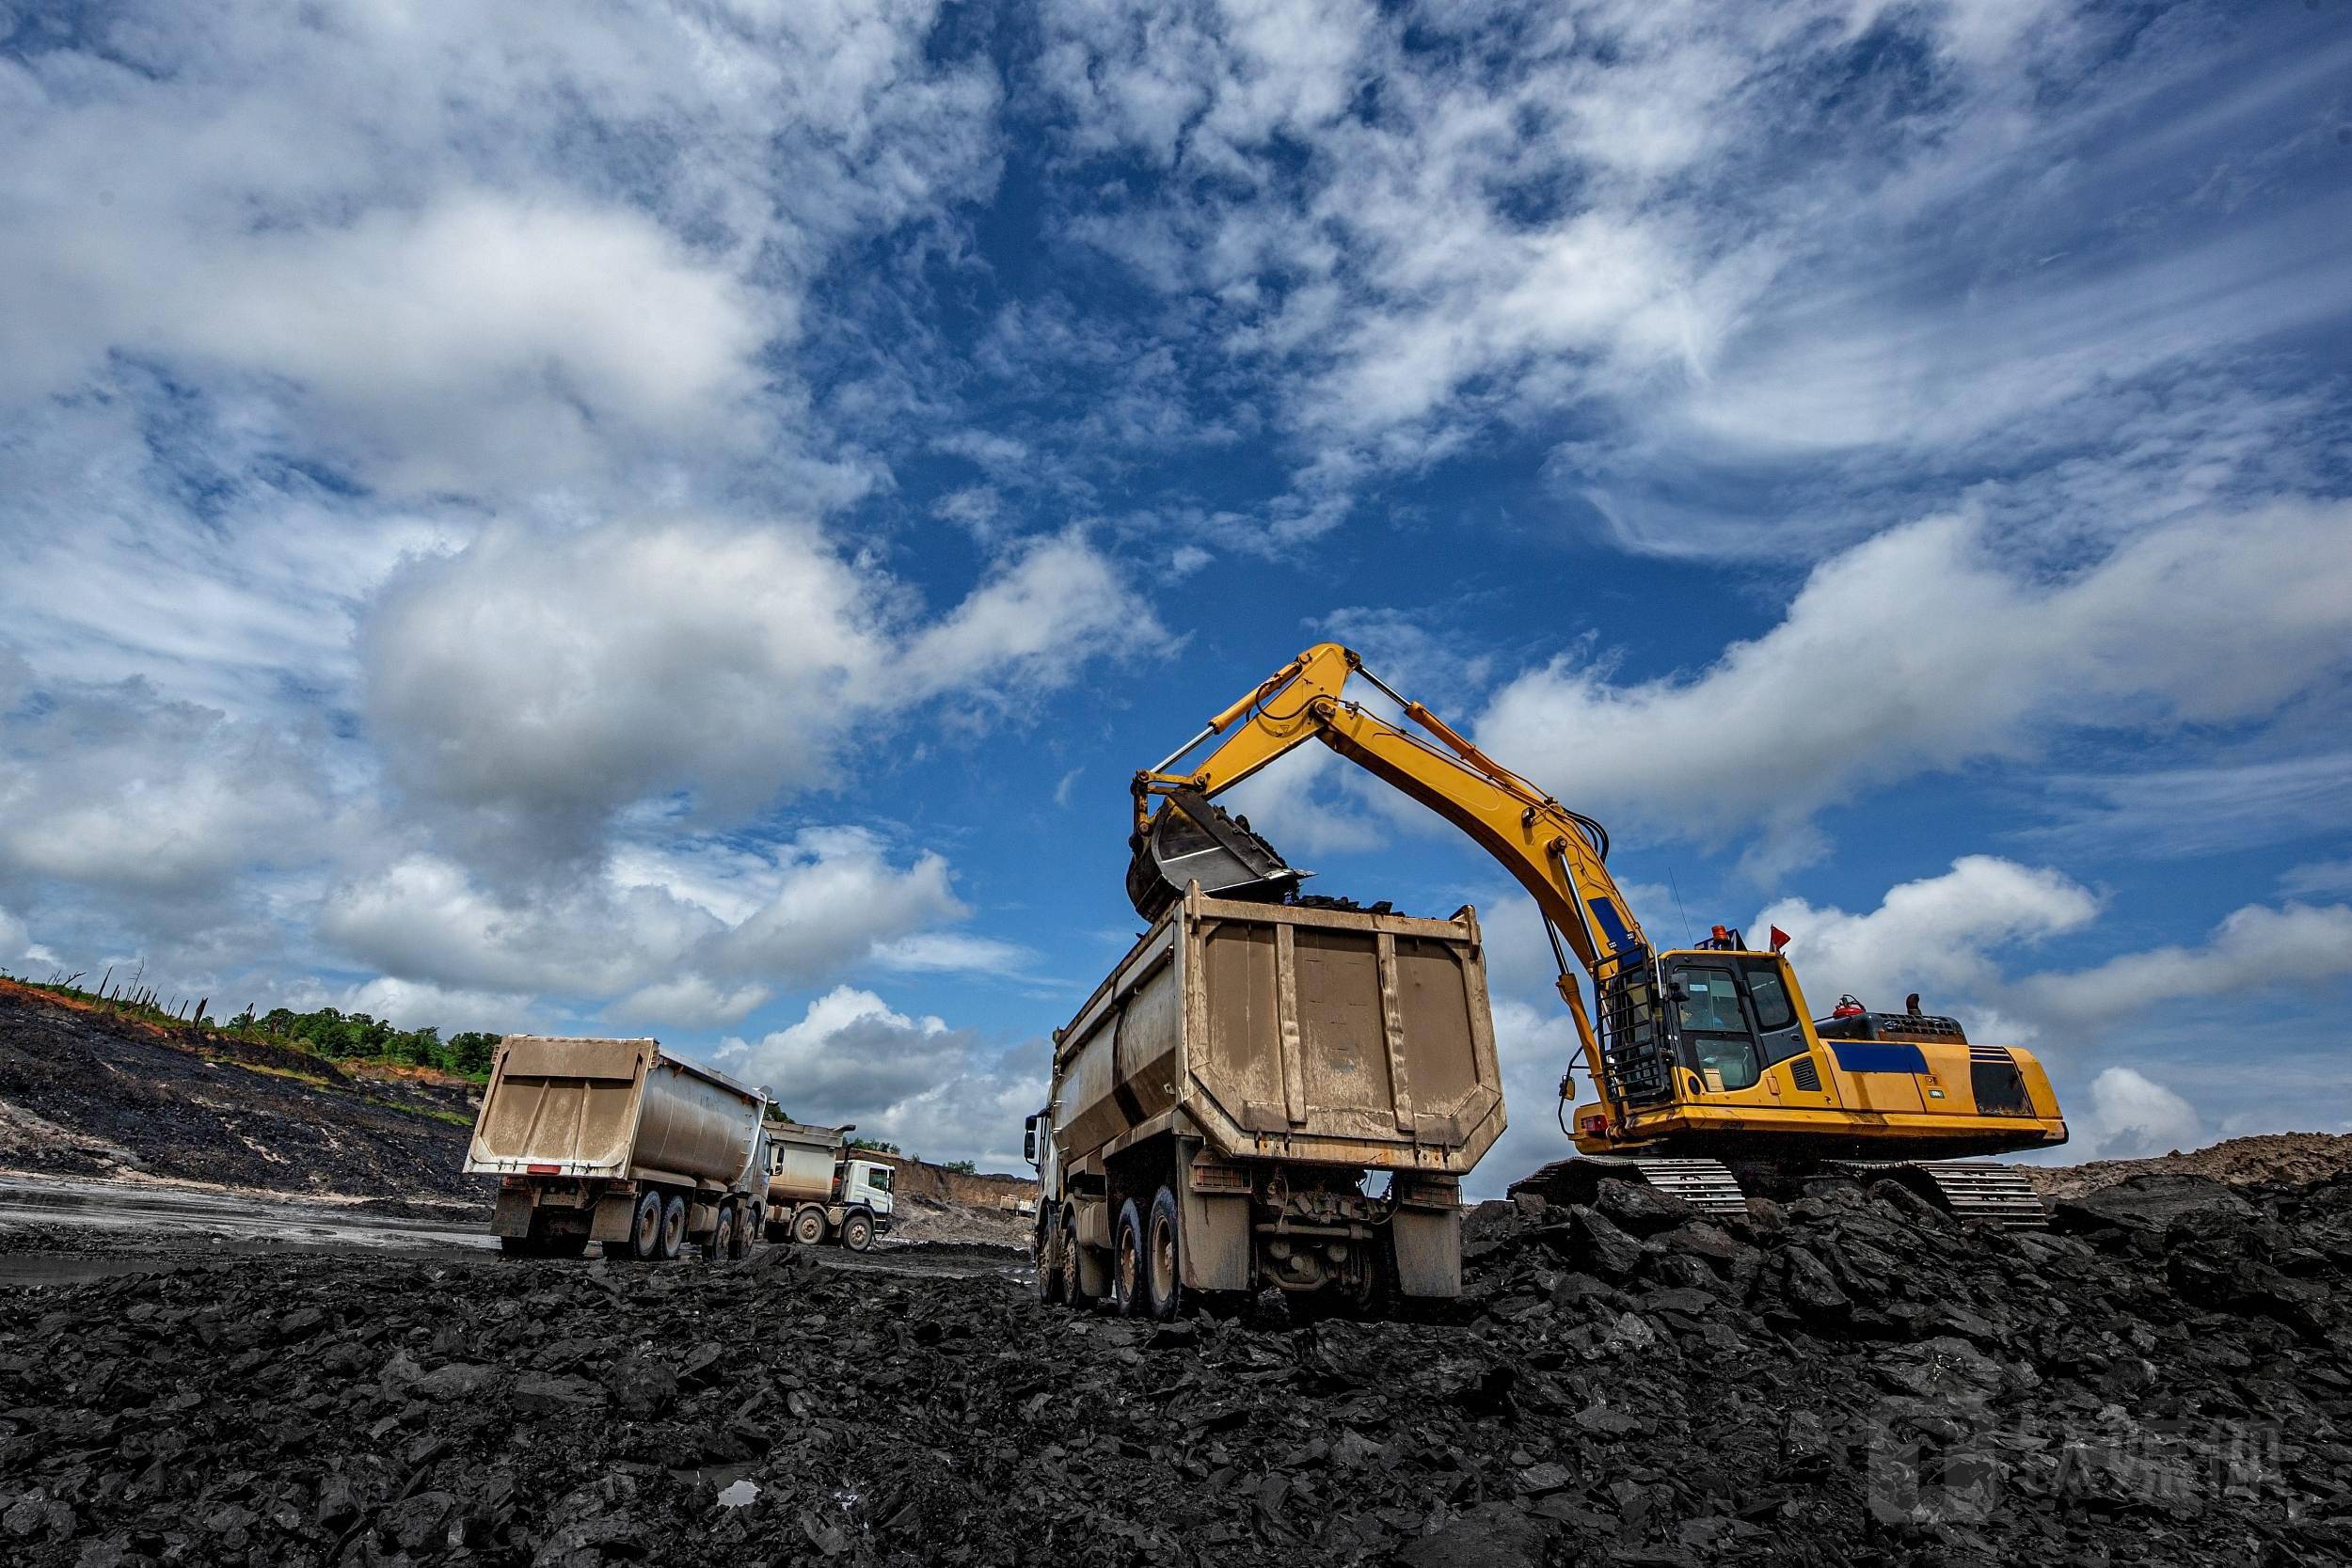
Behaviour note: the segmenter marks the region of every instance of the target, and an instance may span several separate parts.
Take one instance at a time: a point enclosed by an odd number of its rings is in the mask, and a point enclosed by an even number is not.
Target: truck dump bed
[[[772,1119],[767,1123],[771,1163],[769,1195],[771,1201],[803,1201],[823,1203],[832,1196],[838,1161],[846,1143],[846,1132],[841,1129],[817,1127]]]
[[[743,1180],[764,1106],[762,1096],[712,1069],[663,1053],[657,1041],[512,1036],[499,1046],[464,1169],[469,1174],[649,1180],[684,1185],[726,1187]]]
[[[1450,920],[1213,899],[1193,892],[1154,924],[1057,1039],[1056,1135],[1068,1159],[1106,1151],[1184,1121],[1219,1156],[1465,1175],[1504,1131],[1504,1112],[1476,917],[1467,907]]]

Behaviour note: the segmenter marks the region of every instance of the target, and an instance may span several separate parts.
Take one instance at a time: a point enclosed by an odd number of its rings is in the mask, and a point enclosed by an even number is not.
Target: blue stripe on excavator
[[[1632,936],[1613,900],[1596,897],[1587,900],[1588,908],[1596,923],[1609,941],[1612,952],[1624,953],[1634,944]]]
[[[1903,1042],[1834,1040],[1829,1042],[1841,1070],[1852,1073],[1926,1073],[1929,1069],[1923,1054],[1916,1045]]]

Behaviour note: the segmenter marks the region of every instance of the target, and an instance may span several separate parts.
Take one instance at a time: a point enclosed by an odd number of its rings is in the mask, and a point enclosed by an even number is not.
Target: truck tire
[[[813,1208],[804,1208],[796,1213],[791,1223],[790,1235],[795,1243],[804,1245],[818,1245],[826,1239],[827,1222],[822,1211]]]
[[[659,1246],[660,1259],[665,1261],[675,1261],[682,1254],[686,1238],[687,1206],[683,1196],[670,1196],[663,1207]]]
[[[1085,1290],[1081,1251],[1074,1216],[1066,1212],[1059,1227],[1058,1268],[1061,1281],[1060,1300],[1066,1305],[1080,1311],[1090,1307],[1094,1300]]]
[[[663,1219],[663,1202],[660,1193],[648,1191],[641,1196],[633,1212],[628,1240],[623,1244],[622,1257],[634,1261],[652,1261],[659,1256]]]
[[[739,1212],[737,1225],[726,1254],[730,1260],[739,1261],[747,1259],[758,1237],[757,1232],[758,1222],[753,1215]]]
[[[1037,1290],[1040,1300],[1049,1306],[1063,1302],[1064,1282],[1061,1254],[1063,1232],[1049,1210],[1042,1214],[1036,1233],[1034,1260]]]
[[[1146,1261],[1144,1255],[1143,1222],[1132,1197],[1123,1202],[1119,1212],[1114,1249],[1112,1288],[1115,1308],[1121,1317],[1137,1316],[1144,1308]]]
[[[538,1258],[546,1255],[541,1239],[534,1235],[515,1236],[503,1235],[499,1238],[500,1248],[502,1255],[516,1258]]]
[[[845,1218],[841,1226],[840,1240],[842,1246],[855,1252],[864,1252],[871,1246],[874,1233],[873,1223],[869,1215],[863,1212],[853,1212]]]
[[[1156,1320],[1174,1320],[1184,1308],[1181,1211],[1174,1194],[1165,1185],[1156,1191],[1143,1230],[1143,1308]]]
[[[712,1229],[702,1244],[702,1257],[707,1263],[718,1261],[727,1257],[734,1244],[739,1222],[737,1212],[732,1203],[721,1207]]]

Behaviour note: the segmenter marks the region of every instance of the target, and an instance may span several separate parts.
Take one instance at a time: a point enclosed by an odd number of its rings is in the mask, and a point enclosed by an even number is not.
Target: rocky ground
[[[2152,1158],[2096,1161],[2058,1166],[2020,1166],[2046,1200],[2074,1196],[2140,1175],[2170,1173],[2202,1176],[2226,1184],[2265,1186],[2312,1183],[2352,1171],[2352,1133],[2284,1132],[2235,1137],[2193,1151],[2174,1151]]]
[[[391,1073],[362,1076],[307,1053],[145,1024],[0,981],[0,1168],[62,1175],[205,1183],[245,1189],[408,1198],[486,1198],[485,1184],[458,1174],[473,1115],[474,1092],[469,1086]]]
[[[1449,1323],[1291,1323],[1272,1305],[1248,1320],[1155,1326],[1045,1307],[1001,1269],[956,1278],[840,1267],[787,1247],[721,1266],[516,1263],[494,1258],[244,1258],[27,1291],[0,1321],[0,1549],[23,1563],[1608,1563],[2341,1562],[2352,1559],[2352,1181],[2237,1191],[2191,1177],[2153,1177],[2061,1204],[2050,1235],[1962,1229],[1890,1185],[1833,1192],[1719,1227],[1656,1195],[1610,1183],[1593,1209],[1488,1204],[1471,1219],[1470,1297]]]

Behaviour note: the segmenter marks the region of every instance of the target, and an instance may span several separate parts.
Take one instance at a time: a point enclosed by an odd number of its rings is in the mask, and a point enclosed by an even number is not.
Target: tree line
[[[423,1067],[472,1077],[485,1077],[501,1035],[477,1031],[459,1032],[443,1039],[437,1026],[405,1030],[363,1012],[344,1013],[330,1006],[302,1013],[280,1006],[257,1017],[251,1007],[229,1021],[229,1030],[294,1044],[334,1059],[382,1060],[403,1065]]]

